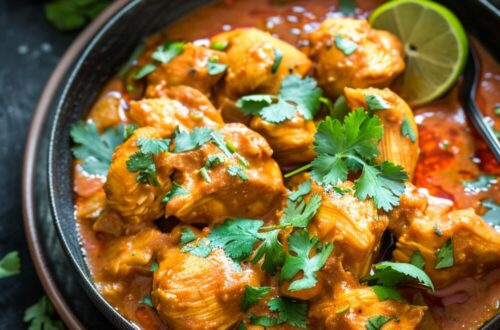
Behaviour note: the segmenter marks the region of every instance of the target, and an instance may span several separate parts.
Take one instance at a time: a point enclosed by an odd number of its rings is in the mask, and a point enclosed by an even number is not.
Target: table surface
[[[32,114],[45,83],[64,51],[78,33],[62,33],[53,28],[45,19],[43,11],[43,2],[39,0],[0,0],[0,43],[2,51],[0,53],[0,169],[0,205],[0,258],[11,250],[18,250],[21,258],[21,274],[6,278],[0,280],[0,329],[25,329],[26,327],[22,320],[24,310],[39,300],[43,292],[30,258],[24,234],[21,207],[21,183],[23,150]]]

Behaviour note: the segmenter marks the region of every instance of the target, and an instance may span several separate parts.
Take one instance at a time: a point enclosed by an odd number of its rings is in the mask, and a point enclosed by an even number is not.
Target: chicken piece
[[[158,186],[138,182],[137,177],[138,173],[129,171],[126,163],[135,152],[140,151],[136,141],[142,138],[157,139],[161,137],[157,130],[151,127],[144,127],[134,131],[133,135],[117,148],[113,154],[111,163],[104,188],[106,193],[107,201],[107,206],[118,212],[125,221],[130,224],[137,224],[150,222],[161,217],[164,212],[162,200],[166,192],[170,190],[170,180],[158,178],[161,184]]]
[[[293,119],[277,124],[273,124],[264,120],[258,116],[253,117],[250,123],[251,128],[264,136],[271,146],[274,152],[274,157],[281,166],[290,166],[305,163],[313,160],[316,154],[313,149],[314,135],[316,132],[316,127],[313,121],[305,120],[299,113]]]
[[[147,228],[134,235],[123,236],[110,241],[106,246],[102,253],[98,255],[98,259],[105,260],[103,269],[105,273],[114,277],[123,277],[133,273],[150,274],[150,266],[157,252],[168,243],[168,239],[166,235],[155,229]]]
[[[213,61],[220,63],[226,63],[226,54],[223,52],[188,43],[184,45],[182,53],[172,59],[169,63],[160,65],[156,70],[147,77],[147,88],[146,95],[157,92],[166,87],[181,85],[186,85],[194,88],[209,96],[211,89],[222,77],[224,72],[212,75],[208,73],[208,62]]]
[[[235,99],[247,94],[254,93],[277,94],[281,84],[281,80],[286,76],[292,74],[297,74],[303,76],[309,71],[312,65],[311,61],[301,52],[291,45],[283,41],[273,37],[270,34],[254,28],[241,28],[218,34],[212,38],[212,42],[228,42],[228,47],[226,48],[228,69],[225,79],[225,94],[230,98]],[[276,60],[276,50],[280,51],[283,55],[277,70],[273,73],[273,66]]]
[[[394,78],[404,70],[405,66],[403,58],[404,54],[402,45],[398,38],[389,32],[372,29],[366,20],[347,18],[329,18],[322,22],[318,30],[310,34],[309,39],[311,45],[310,56],[317,64],[315,75],[319,84],[330,98],[336,98],[341,94],[344,87],[360,88],[375,87],[387,87]],[[346,55],[337,45],[343,37],[355,43],[357,48],[350,55]]]
[[[380,98],[386,102],[389,107],[388,109],[374,111],[373,113],[380,118],[384,129],[384,133],[382,138],[378,145],[380,151],[379,162],[384,161],[389,161],[402,166],[410,176],[410,182],[413,176],[419,156],[418,129],[415,123],[413,113],[408,104],[400,97],[389,89],[378,89],[374,88],[358,89],[345,88],[344,93],[349,107],[354,110],[360,107],[367,109],[366,96],[375,96]],[[411,137],[404,135],[402,129],[403,125],[409,125],[410,130],[414,133],[414,141]]]
[[[309,223],[309,231],[311,235],[315,235],[323,242],[333,242],[335,247],[332,255],[341,261],[345,269],[350,272],[357,278],[367,275],[380,247],[381,238],[388,224],[386,216],[379,216],[372,200],[368,199],[361,201],[354,196],[352,182],[347,181],[337,186],[341,189],[349,191],[341,195],[331,190],[327,192],[323,188],[312,181],[312,187],[311,194],[318,193],[322,198],[322,202],[316,214]]]
[[[132,101],[129,117],[140,126],[150,126],[158,129],[162,137],[169,137],[174,131],[177,126],[187,129],[192,129],[195,127],[206,127],[217,128],[221,127],[223,123],[221,115],[213,106],[206,96],[196,89],[186,86],[176,86],[163,90],[159,98]]]
[[[246,285],[260,286],[260,276],[252,268],[236,269],[233,261],[226,257],[223,251],[218,249],[213,251],[208,257],[204,258],[182,252],[177,248],[170,248],[162,251],[159,268],[154,275],[152,297],[156,309],[161,319],[173,329],[227,329],[234,325],[242,318],[243,314],[239,309]]]
[[[169,176],[186,190],[189,194],[179,194],[169,200],[165,208],[166,216],[174,216],[186,223],[199,223],[212,224],[221,222],[229,217],[258,218],[274,215],[282,206],[286,193],[283,183],[281,172],[276,162],[271,157],[273,152],[263,137],[241,124],[227,124],[220,131],[222,136],[237,152],[227,155],[212,142],[205,143],[200,149],[188,152],[159,155],[158,172],[163,176]],[[210,182],[200,174],[200,169],[204,167],[210,157],[218,156],[223,161],[219,164],[215,164],[207,170]],[[248,168],[241,164],[248,161]]]
[[[390,221],[390,228],[397,238],[396,248],[393,253],[394,259],[399,262],[409,262],[414,252],[418,250],[422,255],[425,261],[425,271],[430,277],[437,288],[445,287],[464,277],[483,275],[486,271],[500,267],[500,234],[471,209],[449,211],[449,205],[440,207],[421,190],[409,186],[401,199],[400,206],[388,214]],[[453,265],[445,268],[436,269],[437,253],[450,240],[452,241]]]

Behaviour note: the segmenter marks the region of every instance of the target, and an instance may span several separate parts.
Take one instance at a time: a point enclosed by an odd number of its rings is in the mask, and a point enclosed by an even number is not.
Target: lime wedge
[[[426,0],[393,0],[377,8],[369,17],[369,22],[374,28],[389,31],[398,36],[404,44],[406,59],[406,68],[403,74],[397,78],[392,87],[397,93],[413,106],[423,105],[438,98],[448,91],[454,84],[464,68],[468,52],[468,41],[463,27],[455,15],[445,7],[434,2]]]

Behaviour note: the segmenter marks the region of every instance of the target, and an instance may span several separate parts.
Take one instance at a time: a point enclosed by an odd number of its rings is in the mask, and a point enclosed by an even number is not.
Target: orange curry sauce
[[[484,213],[480,201],[488,197],[500,204],[500,183],[495,183],[486,190],[470,192],[464,189],[462,180],[473,179],[484,173],[500,176],[500,168],[465,116],[459,96],[460,81],[447,95],[428,105],[414,109],[420,140],[420,157],[415,174],[414,185],[428,189],[432,195],[451,200],[456,208],[473,208],[480,214]],[[209,37],[222,31],[234,28],[254,26],[266,31],[300,48],[305,45],[301,35],[313,31],[326,17],[339,17],[337,2],[331,0],[297,1],[245,0],[236,1],[226,0],[217,4],[206,6],[181,19],[161,34],[172,40],[194,41],[206,45]],[[101,290],[107,292],[106,299],[126,317],[145,329],[161,329],[165,328],[154,311],[139,301],[150,292],[152,279],[150,274],[136,274],[118,283],[106,278],[101,269],[106,260],[101,259],[101,252],[112,236],[93,231],[89,215],[102,210],[105,200],[102,179],[86,176],[74,162],[74,184],[76,211],[83,246],[90,269]],[[469,285],[469,291],[474,293],[465,303],[432,307],[432,313],[443,329],[466,329],[478,327],[497,312],[500,298],[500,271],[493,271],[482,280]],[[480,106],[485,114],[495,119],[494,108],[500,100],[500,70],[497,63],[478,43],[473,43],[479,51],[482,67],[480,88],[477,98]],[[118,96],[107,102],[121,102],[118,113],[110,113],[106,102],[98,104],[92,108],[89,118],[93,119],[98,128],[113,126],[127,120],[124,112],[131,97],[125,90],[123,81],[115,77],[105,87],[100,97],[114,93]],[[376,0],[358,0],[357,16],[364,18],[383,1]],[[496,120],[496,130],[500,130],[500,121]],[[127,293],[114,295],[109,293],[114,291]]]

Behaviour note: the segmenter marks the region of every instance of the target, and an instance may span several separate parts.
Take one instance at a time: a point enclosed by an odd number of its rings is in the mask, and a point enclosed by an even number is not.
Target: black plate
[[[70,73],[62,93],[56,100],[57,105],[49,142],[48,175],[50,202],[55,223],[61,244],[75,270],[78,278],[87,294],[100,311],[119,329],[132,329],[137,328],[120,315],[111,305],[104,300],[93,283],[81,250],[74,214],[71,172],[72,157],[70,151],[69,132],[71,125],[83,117],[91,106],[103,86],[126,60],[134,48],[146,37],[162,29],[194,9],[211,1],[193,0],[172,0],[168,1],[148,0],[134,0],[117,12],[101,29],[88,44]],[[471,34],[475,34],[498,59],[499,40],[496,36],[497,31],[491,28],[500,26],[500,15],[482,1],[473,0],[451,1],[441,1],[454,9]],[[500,329],[500,319],[499,321],[484,328],[493,329]]]

